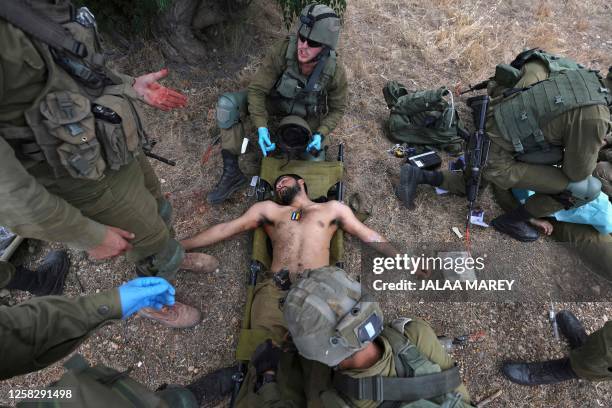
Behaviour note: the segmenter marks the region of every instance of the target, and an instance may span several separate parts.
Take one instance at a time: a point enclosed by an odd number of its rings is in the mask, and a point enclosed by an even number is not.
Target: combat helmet
[[[294,343],[301,355],[308,359],[318,361],[329,366],[336,366],[342,361],[368,345],[380,334],[383,328],[383,315],[378,303],[362,291],[360,283],[348,276],[344,270],[336,267],[325,267],[306,272],[288,293],[283,305],[283,313]]]
[[[303,9],[300,15],[300,25],[297,33],[304,37],[323,44],[332,49],[336,48],[339,39],[340,19],[333,9],[325,5],[319,4],[310,4]]]
[[[290,115],[283,118],[280,123],[277,131],[278,139],[278,143],[281,150],[287,153],[291,157],[297,154],[301,154],[306,148],[310,140],[312,133],[308,124],[303,118],[294,115]]]

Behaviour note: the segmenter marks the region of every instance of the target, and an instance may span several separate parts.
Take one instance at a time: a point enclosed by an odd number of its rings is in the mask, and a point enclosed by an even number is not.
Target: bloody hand
[[[181,108],[187,106],[187,97],[184,95],[176,91],[160,85],[157,81],[167,76],[169,72],[167,68],[165,68],[157,72],[147,74],[136,78],[133,87],[139,96],[143,98],[145,102],[151,106],[158,108],[164,111],[168,111],[174,108]]]

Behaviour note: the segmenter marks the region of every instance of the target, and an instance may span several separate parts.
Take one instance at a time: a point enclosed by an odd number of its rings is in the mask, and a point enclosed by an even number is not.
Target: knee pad
[[[217,103],[216,112],[216,118],[218,127],[222,129],[228,129],[240,121],[241,113],[246,110],[247,96],[247,91],[242,91],[244,92],[225,93],[220,96]]]
[[[566,189],[571,195],[571,200],[574,207],[578,207],[596,199],[601,191],[602,184],[600,180],[592,176],[590,176],[585,179],[577,182],[570,182],[566,188]]]

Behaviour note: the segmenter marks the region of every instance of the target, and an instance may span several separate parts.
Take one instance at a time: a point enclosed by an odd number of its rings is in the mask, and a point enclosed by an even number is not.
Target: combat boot
[[[228,198],[235,192],[247,185],[248,181],[245,175],[241,171],[238,164],[238,156],[233,154],[226,150],[221,150],[223,162],[223,172],[221,177],[214,190],[208,193],[206,199],[211,204],[220,204]]]
[[[572,369],[570,363],[569,358],[531,363],[504,363],[502,370],[505,376],[513,382],[523,385],[536,385],[553,384],[573,379],[578,378]]]
[[[567,339],[571,349],[577,348],[581,346],[585,343],[588,336],[583,325],[571,311],[563,310],[556,314],[556,321],[558,325],[560,333]]]
[[[6,288],[27,291],[37,296],[56,295],[61,295],[64,289],[65,279],[70,267],[70,262],[66,251],[51,251],[45,258],[36,271],[32,271],[24,267],[20,266],[16,267],[15,274],[12,280],[7,284]]]
[[[425,184],[437,187],[441,185],[443,180],[443,176],[441,172],[437,171],[427,171],[411,165],[409,164],[404,164],[401,169],[400,174],[400,182],[395,188],[395,193],[399,200],[402,201],[403,205],[409,209],[414,209],[414,199],[416,196],[417,185],[421,184]]]
[[[198,404],[215,402],[230,394],[234,387],[234,381],[233,376],[238,373],[238,366],[232,366],[219,369],[211,373],[205,375],[197,379],[192,383],[184,387],[193,393]]]
[[[525,209],[526,208],[522,205],[513,210],[492,220],[491,224],[496,230],[522,242],[532,242],[538,239],[539,235],[538,231],[529,224],[528,221],[533,216]]]
[[[185,329],[195,327],[202,319],[201,312],[197,309],[191,306],[176,301],[172,306],[164,306],[159,310],[149,307],[140,309],[138,313],[140,316],[154,320],[167,327]]]

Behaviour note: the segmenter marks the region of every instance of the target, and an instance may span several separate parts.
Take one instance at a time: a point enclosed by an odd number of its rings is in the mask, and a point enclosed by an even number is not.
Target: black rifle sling
[[[336,389],[348,397],[359,400],[388,401],[399,401],[410,402],[422,399],[430,399],[450,392],[461,384],[461,380],[458,366],[437,373],[415,377],[390,377],[376,376],[361,378],[353,378],[337,372],[333,378],[333,384]]]
[[[65,50],[78,57],[83,58],[88,54],[87,46],[73,38],[70,32],[59,24],[42,15],[18,0],[4,0],[0,11],[0,16],[12,24],[41,41],[59,50]]]

